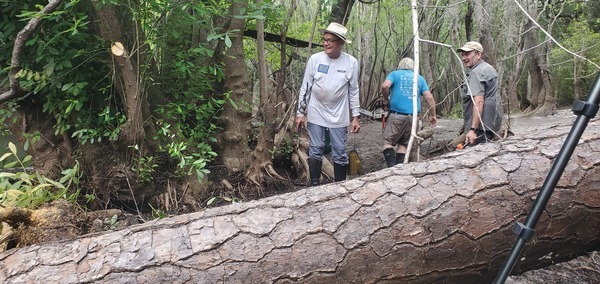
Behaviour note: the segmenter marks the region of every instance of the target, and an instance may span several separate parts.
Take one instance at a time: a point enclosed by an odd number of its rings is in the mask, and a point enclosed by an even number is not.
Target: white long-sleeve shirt
[[[334,128],[350,126],[351,117],[359,116],[360,100],[359,102],[358,61],[354,57],[344,52],[336,59],[331,58],[324,52],[319,52],[311,56],[308,60],[301,88],[299,94],[299,107],[297,112],[297,116],[306,115],[306,121],[321,126]],[[303,112],[303,102],[306,107],[306,113]],[[310,90],[310,94],[306,93]]]

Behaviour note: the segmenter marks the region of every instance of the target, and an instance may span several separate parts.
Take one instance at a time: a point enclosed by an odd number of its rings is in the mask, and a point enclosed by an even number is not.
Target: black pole
[[[526,242],[530,240],[534,233],[534,229],[550,198],[570,158],[590,119],[594,117],[598,111],[600,99],[600,74],[598,74],[590,91],[586,102],[580,101],[576,101],[573,106],[573,112],[578,116],[560,151],[557,156],[541,189],[528,215],[524,224],[517,222],[512,230],[518,237],[494,282],[496,284],[504,284],[506,280],[513,268]]]

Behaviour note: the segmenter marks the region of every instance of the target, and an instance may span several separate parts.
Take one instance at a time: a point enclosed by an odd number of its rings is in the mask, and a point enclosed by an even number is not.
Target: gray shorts
[[[411,132],[412,124],[412,115],[407,115],[391,113],[387,118],[382,136],[383,138],[384,144],[398,145],[407,146],[409,141]]]

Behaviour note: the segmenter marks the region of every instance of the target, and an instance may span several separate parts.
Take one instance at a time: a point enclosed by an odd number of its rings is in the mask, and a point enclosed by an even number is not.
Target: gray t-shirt
[[[469,93],[469,88],[473,96],[484,96],[484,108],[482,116],[482,122],[485,126],[485,128],[480,124],[479,129],[492,130],[496,132],[500,129],[503,117],[503,111],[502,102],[498,90],[498,75],[493,66],[482,60],[468,71],[466,84],[462,85],[463,112],[465,125],[465,133],[469,131],[472,125],[473,105],[473,101]]]

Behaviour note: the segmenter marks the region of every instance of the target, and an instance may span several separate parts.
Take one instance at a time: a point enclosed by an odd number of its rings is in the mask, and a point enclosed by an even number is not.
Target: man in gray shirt
[[[466,81],[461,87],[462,91],[464,124],[465,140],[465,145],[474,145],[491,141],[494,139],[501,127],[503,116],[503,111],[501,99],[498,93],[498,77],[496,69],[482,59],[483,49],[482,45],[478,42],[470,41],[457,50],[462,54],[461,58],[464,64],[468,69]]]

